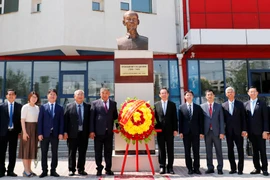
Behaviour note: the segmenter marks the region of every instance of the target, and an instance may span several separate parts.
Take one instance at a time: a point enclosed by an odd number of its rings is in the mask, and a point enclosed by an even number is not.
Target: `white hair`
[[[233,87],[227,87],[225,91],[226,93],[230,90],[232,90],[234,93],[235,91]]]
[[[74,95],[76,95],[80,93],[81,91],[84,95],[84,91],[80,89],[78,91],[77,89],[74,93]]]

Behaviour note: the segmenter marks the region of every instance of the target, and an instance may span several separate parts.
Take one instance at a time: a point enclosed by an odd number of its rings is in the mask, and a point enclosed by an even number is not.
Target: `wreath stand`
[[[127,143],[126,146],[125,154],[124,157],[121,170],[121,175],[123,175],[125,167],[127,157],[129,148],[129,143]],[[152,160],[150,153],[149,148],[147,143],[145,143],[145,145],[148,156],[149,163],[152,171],[153,176],[155,173],[153,165]],[[136,144],[135,142],[136,148],[136,172],[139,172],[139,159],[138,146],[139,140],[137,139],[135,140]],[[163,130],[159,129],[155,129],[156,132],[160,132]],[[115,133],[119,133],[119,131],[118,130],[114,130]]]

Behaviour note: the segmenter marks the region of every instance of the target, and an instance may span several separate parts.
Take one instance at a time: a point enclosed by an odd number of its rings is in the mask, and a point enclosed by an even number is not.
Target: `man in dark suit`
[[[38,177],[42,178],[46,176],[48,171],[47,158],[49,144],[51,144],[52,158],[51,166],[50,175],[55,177],[59,177],[59,175],[56,171],[56,169],[58,162],[58,148],[59,140],[63,140],[64,128],[64,112],[62,107],[56,103],[57,95],[57,90],[55,89],[50,89],[47,94],[48,101],[49,102],[39,107],[41,108],[40,109],[38,120],[38,138],[40,142],[41,140],[41,147],[42,157],[41,161],[42,165],[42,174]]]
[[[166,162],[166,149],[167,147],[168,161],[167,168],[167,172],[171,174],[174,174],[173,166],[174,156],[174,136],[177,136],[178,132],[178,125],[177,112],[175,103],[172,102],[168,100],[169,96],[169,92],[166,88],[162,88],[160,91],[159,95],[162,101],[158,101],[155,105],[155,112],[156,122],[157,122],[155,126],[156,129],[162,129],[162,132],[161,132],[157,134],[157,138],[159,153],[160,174],[165,174]]]
[[[208,170],[204,173],[207,173],[205,174],[214,173],[213,158],[213,145],[214,143],[218,164],[217,168],[219,176],[223,174],[222,168],[223,170],[223,163],[222,146],[221,141],[224,137],[225,132],[224,127],[224,117],[223,112],[222,105],[214,102],[215,95],[213,91],[214,90],[206,90],[205,93],[207,101],[207,102],[201,105],[202,108],[204,113],[204,133],[206,150],[207,162],[207,166]]]
[[[184,145],[185,151],[185,158],[186,166],[188,169],[188,174],[194,174],[192,173],[201,174],[200,169],[199,171],[200,163],[200,158],[199,154],[200,144],[200,138],[204,138],[204,119],[203,112],[200,106],[194,103],[193,102],[194,93],[190,90],[189,90],[184,93],[184,95],[186,102],[185,104],[180,105],[179,110],[179,130],[180,138],[183,138]],[[194,159],[194,163],[192,165],[191,151],[191,147],[192,147]]]
[[[6,176],[5,175],[6,170],[5,166],[5,162],[7,147],[7,143],[9,147],[8,155],[9,153],[9,164],[7,170],[7,176],[17,177],[16,176],[18,175],[13,172],[14,170],[15,165],[16,161],[16,154],[18,139],[18,135],[21,131],[21,121],[20,123],[21,115],[21,111],[22,105],[18,103],[15,102],[16,96],[16,91],[11,89],[7,90],[6,95],[7,102],[4,103],[0,105],[0,177]]]
[[[269,124],[267,108],[266,103],[263,101],[258,99],[258,92],[256,88],[257,87],[250,87],[248,91],[248,94],[250,98],[250,100],[244,103],[245,108],[246,110],[248,133],[248,137],[250,140],[252,144],[253,150],[253,162],[255,169],[249,174],[260,174],[261,170],[263,171],[263,175],[268,176],[269,174],[267,170],[268,166],[266,151],[266,145],[267,133],[269,133]],[[261,166],[259,161],[259,157],[261,158],[262,166]]]
[[[101,99],[96,100],[91,103],[90,118],[90,138],[95,140],[94,141],[95,155],[95,159],[97,167],[97,171],[96,175],[101,177],[102,173],[102,170],[104,166],[102,164],[102,152],[104,146],[104,156],[106,164],[105,170],[107,175],[114,175],[113,171],[111,171],[112,161],[113,139],[113,130],[114,122],[118,117],[117,107],[117,103],[114,101],[109,99],[110,93],[109,89],[107,88],[102,88],[101,87],[100,92]]]
[[[89,128],[90,120],[90,105],[85,103],[84,102],[84,91],[82,90],[76,90],[74,93],[74,97],[75,101],[74,102],[67,105],[65,109],[64,116],[64,133],[64,139],[67,139],[67,141],[69,152],[69,157],[68,161],[69,167],[69,176],[74,176],[75,174],[76,168],[75,170],[76,164],[76,155],[77,149],[79,154],[78,157],[78,161],[77,165],[78,173],[81,175],[88,175],[85,171],[86,151],[87,151],[89,134],[90,132]]]
[[[247,137],[247,124],[245,116],[245,109],[243,103],[235,99],[235,92],[234,88],[230,87],[228,87],[225,92],[228,99],[228,101],[224,102],[222,105],[224,113],[225,129],[228,151],[228,158],[230,163],[231,171],[228,173],[231,174],[237,173],[234,152],[234,143],[236,144],[238,153],[238,174],[241,175],[243,174],[244,160],[243,141],[243,137]]]

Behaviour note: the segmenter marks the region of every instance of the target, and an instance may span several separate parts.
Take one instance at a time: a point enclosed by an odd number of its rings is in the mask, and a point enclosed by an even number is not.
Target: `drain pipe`
[[[182,59],[184,55],[182,52],[183,48],[184,31],[184,27],[183,8],[183,4],[182,0],[175,0],[175,12],[176,36],[176,44],[177,50],[178,66],[179,70],[180,86],[181,104],[185,102],[184,97],[184,86],[183,69],[184,68],[182,65]]]

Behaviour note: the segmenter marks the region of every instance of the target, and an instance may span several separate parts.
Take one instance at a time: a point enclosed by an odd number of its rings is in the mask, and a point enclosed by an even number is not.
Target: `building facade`
[[[195,91],[196,101],[200,103],[205,101],[204,94],[205,89],[212,88],[216,93],[216,102],[222,102],[225,100],[224,88],[228,86],[233,86],[236,90],[237,98],[243,101],[248,100],[247,91],[249,86],[256,86],[260,93],[260,97],[270,103],[270,86],[270,29],[270,1],[266,0],[224,0],[220,1],[210,0],[183,0],[183,10],[185,39],[186,45],[185,55],[182,60],[186,62],[187,66],[184,70],[188,76],[184,79],[186,87]]]
[[[205,103],[204,90],[211,87],[216,93],[216,102],[223,102],[225,98],[225,88],[232,85],[236,90],[237,98],[243,101],[248,99],[246,91],[249,86],[253,85],[257,87],[261,96],[270,104],[270,37],[270,0],[264,0],[174,0],[170,1],[152,0],[82,0],[78,3],[73,0],[31,0],[27,1],[11,0],[0,0],[0,102],[5,100],[5,90],[12,87],[18,91],[18,100],[25,104],[28,91],[35,90],[41,94],[42,102],[46,102],[46,91],[50,88],[58,89],[58,100],[63,106],[72,99],[74,90],[80,88],[85,90],[88,103],[99,97],[99,87],[109,87],[112,91],[112,99],[114,95],[114,52],[117,48],[116,39],[124,35],[126,30],[122,23],[123,14],[128,10],[133,10],[139,13],[140,23],[138,30],[139,34],[149,37],[149,50],[154,52],[154,71],[155,85],[153,95],[158,99],[158,90],[165,86],[169,88],[171,100],[179,104],[183,101],[183,91],[189,89],[194,90],[196,103]]]
[[[180,105],[180,89],[179,72],[177,54],[179,46],[177,30],[179,26],[177,22],[179,18],[176,13],[175,1],[165,2],[154,0],[82,0],[78,3],[73,0],[49,0],[45,1],[41,0],[20,1],[16,0],[1,0],[0,31],[0,102],[5,100],[5,89],[12,88],[17,91],[17,102],[26,103],[27,95],[30,91],[34,90],[40,93],[42,99],[42,103],[46,101],[46,96],[48,88],[56,88],[58,91],[58,103],[64,105],[72,100],[74,91],[79,88],[84,89],[87,103],[99,97],[99,89],[102,87],[107,87],[111,89],[111,98],[114,98],[114,52],[117,48],[116,38],[124,36],[127,31],[122,22],[124,13],[128,10],[133,10],[139,13],[140,24],[138,27],[139,34],[149,37],[149,50],[154,52],[154,71],[155,85],[153,93],[158,100],[159,89],[164,86],[168,87],[171,92],[171,99]]]

